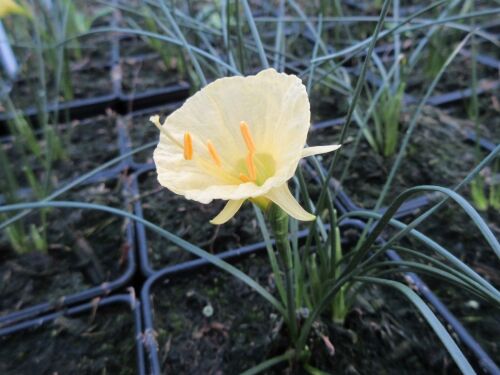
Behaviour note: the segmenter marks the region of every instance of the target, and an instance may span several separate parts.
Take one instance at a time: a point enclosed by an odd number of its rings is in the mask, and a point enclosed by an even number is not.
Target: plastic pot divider
[[[47,313],[48,311],[59,309],[89,300],[95,297],[106,295],[127,285],[135,274],[137,268],[135,254],[135,229],[133,223],[128,222],[126,226],[125,231],[125,239],[124,243],[127,247],[126,254],[127,252],[126,266],[120,276],[113,280],[94,287],[88,288],[83,291],[63,296],[54,301],[50,301],[16,311],[0,317],[0,327],[10,325],[23,320],[32,318],[38,315]],[[95,175],[82,183],[82,185],[119,179],[122,175],[129,167],[127,160],[124,160],[116,166]],[[121,155],[129,150],[128,137],[124,129],[117,120],[117,143]],[[30,195],[30,189],[23,189],[19,193],[26,196]],[[124,190],[124,197],[129,188],[126,182]],[[125,182],[131,181],[128,178]],[[0,203],[2,198],[0,195]]]
[[[127,246],[126,252],[127,256],[125,270],[115,279],[81,291],[64,296],[61,296],[55,300],[39,304],[16,311],[0,317],[0,328],[11,325],[23,320],[30,319],[41,314],[54,310],[62,309],[72,305],[86,301],[96,297],[107,295],[114,291],[119,289],[128,284],[134,275],[136,270],[135,247],[135,242],[134,227],[132,223],[128,223],[126,227],[125,236],[125,246]]]
[[[129,113],[131,108],[137,113],[152,111],[151,107],[170,102],[181,102],[189,96],[189,85],[182,83],[128,95],[123,94],[121,87],[120,54],[119,37],[113,36],[111,47],[111,73],[112,91],[109,95],[71,101],[49,106],[49,113],[58,110],[62,119],[66,111],[72,119],[88,118],[111,109],[120,114]],[[133,225],[129,224],[126,231],[127,243],[129,244],[127,269],[119,278],[109,283],[67,296],[56,302],[48,302],[27,308],[0,318],[0,335],[7,334],[46,322],[65,314],[76,314],[90,309],[92,305],[88,303],[72,307],[71,306],[114,291],[128,284],[137,270],[134,252],[134,232]],[[145,326],[143,338],[140,338],[141,326],[139,305],[130,301],[130,296],[114,295],[103,299],[98,303],[103,305],[124,302],[132,304],[136,322],[137,342],[144,340],[144,345],[148,350],[152,373],[159,374],[160,369],[156,349],[153,320],[149,296],[151,286],[163,277],[193,270],[210,264],[206,260],[197,259],[168,267],[156,272],[148,261],[145,231],[143,225],[137,225],[137,235],[140,265],[140,269],[144,275],[149,277],[145,282],[141,291],[142,306]],[[475,355],[483,367],[491,374],[500,374],[499,369],[487,354],[460,323],[416,275],[406,274],[421,294],[450,325],[462,341]],[[137,176],[153,168],[152,164],[139,164],[128,158],[115,167],[97,174],[85,183],[90,183],[109,180],[121,172],[127,170],[136,172],[129,180],[128,193],[137,194]],[[265,242],[257,243],[217,254],[222,259],[233,260],[265,249]],[[471,90],[457,90],[429,98],[429,104],[442,105],[471,96]],[[344,192],[338,191],[336,204],[338,211],[345,212],[361,209]],[[405,216],[428,204],[427,197],[421,197],[406,203],[398,212],[397,217]],[[130,141],[125,128],[119,118],[118,123],[119,147],[122,154],[130,150]],[[494,68],[500,66],[499,60],[485,55],[477,55],[477,63]],[[320,122],[314,125],[312,129],[320,129],[343,124],[343,117]],[[139,374],[145,373],[143,347],[138,345]],[[29,108],[24,113],[33,123],[37,122],[37,112],[35,108]],[[484,149],[491,151],[497,146],[485,138],[478,141]],[[500,81],[495,81],[486,87],[479,88],[478,93],[494,90],[500,86]],[[140,199],[133,202],[135,213],[142,217],[142,209]],[[346,221],[342,224],[360,228],[366,225],[359,221]],[[391,250],[386,253],[390,259],[398,259],[398,254]],[[0,117],[0,123],[7,121],[8,114],[2,113]],[[472,132],[468,133],[469,140],[476,140],[477,136]],[[307,235],[307,230],[299,232],[300,239]],[[407,102],[416,102],[415,98],[407,96]],[[29,189],[21,189],[21,194],[29,194]],[[116,10],[111,24],[117,21]],[[468,56],[469,52],[464,50],[461,54]],[[64,309],[49,314],[53,309]]]
[[[31,328],[39,327],[52,322],[59,317],[71,317],[90,312],[95,312],[99,315],[99,308],[109,306],[124,305],[131,309],[134,321],[135,342],[137,359],[137,373],[141,375],[146,375],[146,368],[142,334],[142,324],[140,303],[133,294],[117,294],[115,295],[103,298],[96,301],[88,302],[59,311],[41,316],[34,319],[27,320],[4,328],[0,328],[0,337],[22,332]]]
[[[158,345],[156,341],[153,310],[151,304],[151,289],[154,284],[168,277],[198,270],[203,267],[212,266],[209,262],[203,259],[199,259],[168,267],[151,275],[145,282],[141,291],[141,296],[144,324],[144,338],[143,342],[148,356],[149,368],[150,373],[154,375],[161,375],[161,367],[158,355]],[[494,375],[500,374],[500,369],[460,322],[416,274],[405,272],[405,278],[410,284],[437,312],[450,326],[462,342],[473,354],[482,368],[488,373]],[[241,252],[231,251],[219,254],[216,256],[231,262],[253,253],[257,253],[265,249],[265,243],[245,248]],[[350,219],[346,219],[339,224],[341,228],[351,227],[359,229],[364,229],[366,225],[363,221]],[[391,260],[401,260],[399,256],[395,250],[388,250],[385,255]],[[308,230],[298,232],[298,239],[308,236]],[[383,239],[379,238],[377,242],[384,243]]]

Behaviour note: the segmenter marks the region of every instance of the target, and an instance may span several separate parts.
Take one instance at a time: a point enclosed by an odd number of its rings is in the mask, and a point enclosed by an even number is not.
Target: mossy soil
[[[0,241],[0,316],[40,303],[49,302],[56,304],[64,297],[113,280],[125,272],[128,262],[128,251],[130,244],[126,242],[124,221],[118,217],[98,211],[74,209],[50,209],[46,214],[48,248],[46,252],[34,250],[33,245],[26,245],[21,253],[14,250],[3,231]],[[120,181],[115,180],[108,183],[102,183],[88,186],[64,195],[61,199],[75,201],[96,203],[114,207],[123,208],[122,187]],[[26,231],[30,224],[41,225],[40,212],[32,214],[21,221]]]
[[[0,373],[7,375],[32,374],[48,375],[57,374],[112,374],[131,375],[137,373],[134,320],[129,307],[122,307],[118,306],[97,307],[96,311],[88,311],[76,316],[65,316],[56,318],[50,322],[38,327],[25,330],[0,338]]]
[[[247,286],[222,271],[208,268],[196,272],[195,278],[192,271],[182,277],[178,276],[161,280],[152,289],[155,329],[157,336],[162,373],[204,374],[235,374],[256,365],[266,359],[281,354],[287,349],[288,339],[280,318],[266,301]],[[399,295],[370,286],[360,296],[344,325],[333,325],[326,315],[322,320],[323,333],[335,347],[335,354],[331,356],[325,343],[316,333],[312,335],[308,344],[311,350],[311,365],[330,373],[347,374],[413,374],[435,373],[454,374],[459,372],[432,331],[411,305]],[[271,292],[275,292],[267,260],[264,256],[253,256],[235,265]],[[264,372],[268,374],[292,374],[288,363]],[[211,316],[203,315],[208,305],[214,310]],[[304,373],[298,368],[296,373]]]

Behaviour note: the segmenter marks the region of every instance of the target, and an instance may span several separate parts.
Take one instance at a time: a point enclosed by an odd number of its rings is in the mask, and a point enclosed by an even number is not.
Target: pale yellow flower
[[[314,216],[304,210],[290,193],[287,182],[293,176],[301,158],[336,150],[340,145],[321,146],[304,148],[310,124],[310,107],[306,89],[298,77],[277,72],[273,69],[267,69],[253,76],[221,78],[208,85],[188,99],[183,106],[171,114],[161,126],[159,116],[153,116],[149,119],[161,130],[160,141],[154,152],[154,158],[160,184],[172,191],[189,199],[206,204],[215,199],[228,200],[225,208],[210,223],[221,224],[233,217],[247,198],[264,208],[269,202],[273,202],[294,218],[305,221],[313,220]]]
[[[2,18],[10,14],[27,14],[27,12],[25,8],[17,3],[13,0],[0,0],[0,18]]]

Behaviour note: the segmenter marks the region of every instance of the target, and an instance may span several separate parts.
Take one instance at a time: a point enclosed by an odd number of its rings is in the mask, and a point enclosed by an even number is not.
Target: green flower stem
[[[289,240],[289,232],[288,228],[289,216],[280,207],[273,203],[269,205],[268,212],[268,216],[274,235],[278,252],[284,264],[284,270],[286,294],[286,305],[288,316],[287,318],[292,341],[295,342],[298,333],[295,302],[294,291],[293,264],[292,252]],[[274,276],[279,277],[279,275]]]

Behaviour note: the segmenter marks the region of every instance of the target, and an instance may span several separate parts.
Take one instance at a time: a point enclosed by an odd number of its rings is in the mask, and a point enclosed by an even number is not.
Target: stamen
[[[250,152],[247,157],[246,160],[249,177],[251,181],[256,181],[256,170],[255,165],[253,159],[253,154],[254,153]]]
[[[240,130],[241,132],[247,147],[250,153],[254,153],[256,149],[255,144],[251,135],[248,124],[244,121],[240,121]]]
[[[251,182],[250,178],[244,174],[242,173],[239,174],[239,179],[243,182],[245,183],[250,182]]]
[[[213,144],[209,139],[207,142],[207,144],[208,150],[215,164],[219,167],[222,165],[221,160]]]
[[[160,130],[160,132],[164,134],[168,139],[178,146],[182,148],[183,147],[181,143],[175,139],[171,133],[163,126],[161,125],[159,116],[157,115],[153,115],[155,116],[151,116],[149,120]]]
[[[192,160],[193,154],[193,147],[192,138],[189,132],[185,132],[184,137],[184,159],[187,160]]]

